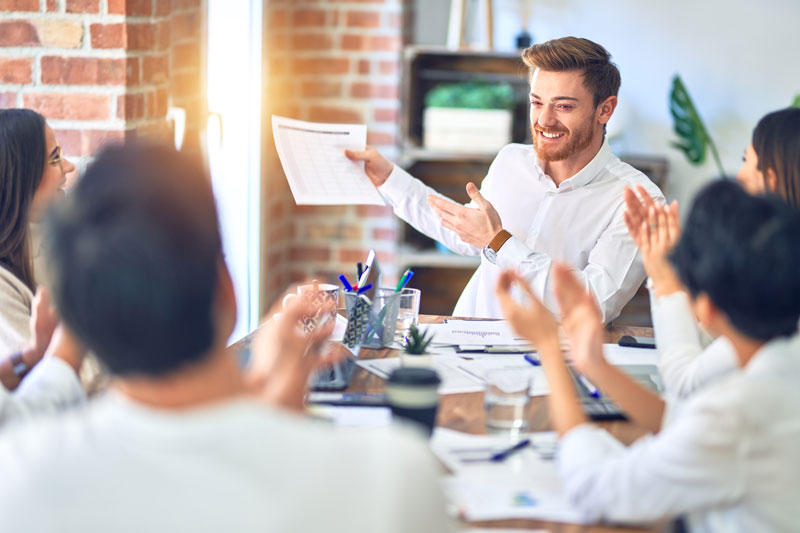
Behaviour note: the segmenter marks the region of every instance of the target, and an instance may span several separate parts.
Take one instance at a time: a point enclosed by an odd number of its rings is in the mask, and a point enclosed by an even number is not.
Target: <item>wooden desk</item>
[[[440,396],[440,404],[436,425],[468,433],[478,434],[485,433],[485,410],[483,400],[483,392],[445,395]],[[619,532],[620,533],[660,531],[661,527],[643,528],[599,526],[585,526],[552,522],[524,520],[504,520],[498,521],[469,523],[471,526],[482,527],[533,528],[543,528],[554,533],[576,533],[580,532],[603,533]],[[546,397],[532,397],[528,413],[531,431],[551,431]],[[384,380],[358,367],[347,390],[351,392],[384,392]],[[610,422],[601,424],[613,435],[625,444],[629,444],[645,434],[644,430],[630,422]],[[653,336],[653,328],[616,326],[607,329],[605,342],[617,342],[622,335]],[[397,356],[399,351],[391,349],[374,350],[362,349],[360,359],[371,359]],[[420,323],[441,323],[448,317],[428,315],[420,315]]]

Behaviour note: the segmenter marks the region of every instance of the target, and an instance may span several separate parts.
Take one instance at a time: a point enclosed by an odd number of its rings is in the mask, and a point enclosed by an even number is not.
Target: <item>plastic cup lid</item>
[[[436,371],[428,368],[410,367],[403,367],[393,370],[387,381],[388,384],[397,385],[415,385],[432,386],[441,384],[441,379]]]

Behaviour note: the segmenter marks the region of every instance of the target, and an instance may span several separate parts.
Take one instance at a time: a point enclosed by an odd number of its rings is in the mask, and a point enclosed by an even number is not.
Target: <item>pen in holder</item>
[[[362,346],[370,348],[380,348],[392,345],[399,310],[400,294],[389,288],[380,288],[375,291],[373,300],[358,295],[354,292],[345,292],[345,299],[348,322],[343,343],[351,347],[356,345],[363,339]]]

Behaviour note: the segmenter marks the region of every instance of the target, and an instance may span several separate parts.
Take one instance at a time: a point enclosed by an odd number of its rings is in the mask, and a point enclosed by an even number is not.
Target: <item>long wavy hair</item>
[[[46,157],[45,118],[37,112],[27,109],[0,109],[0,264],[10,271],[34,292],[36,286],[29,234],[29,214],[34,194],[42,180]]]
[[[786,108],[768,114],[761,119],[754,130],[752,138],[752,144],[758,158],[757,169],[766,175],[768,169],[772,169],[775,173],[777,180],[777,187],[774,193],[796,208],[800,208],[800,108]]]

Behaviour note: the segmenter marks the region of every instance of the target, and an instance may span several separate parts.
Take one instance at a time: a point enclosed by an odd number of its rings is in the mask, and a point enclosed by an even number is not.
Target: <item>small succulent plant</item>
[[[420,355],[425,354],[428,346],[432,340],[433,336],[432,331],[430,334],[421,332],[416,325],[412,324],[410,327],[409,332],[406,338],[405,351],[407,354],[416,355]]]

